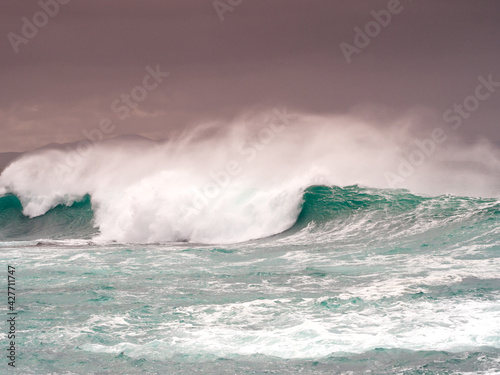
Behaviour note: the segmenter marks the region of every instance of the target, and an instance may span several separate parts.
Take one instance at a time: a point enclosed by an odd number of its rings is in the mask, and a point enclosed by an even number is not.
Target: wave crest
[[[338,202],[327,190],[306,190],[313,185],[338,186],[359,185],[387,189],[386,172],[397,169],[404,143],[399,142],[405,134],[393,135],[394,128],[378,128],[346,117],[330,118],[298,116],[297,120],[278,127],[248,118],[227,127],[206,126],[176,139],[158,142],[136,137],[117,138],[93,143],[85,141],[63,147],[53,147],[22,155],[9,165],[0,176],[0,195],[13,194],[19,198],[24,216],[32,218],[48,214],[57,207],[69,206],[91,197],[93,224],[99,229],[98,240],[146,243],[168,241],[186,241],[204,243],[231,243],[266,237],[280,233],[297,224],[321,221],[321,214],[325,217],[343,213],[342,208],[353,210],[362,208],[367,202],[363,192],[354,192],[356,199],[347,195],[347,191],[339,192]],[[404,181],[415,192],[454,192],[447,187],[452,179],[446,177],[446,189],[441,189],[445,174],[430,161]],[[478,185],[485,191],[494,191],[497,176],[487,170],[480,176],[476,173],[472,179],[466,170],[454,180],[461,189],[467,189],[466,180],[473,191]],[[468,156],[474,155],[474,149],[466,149]]]

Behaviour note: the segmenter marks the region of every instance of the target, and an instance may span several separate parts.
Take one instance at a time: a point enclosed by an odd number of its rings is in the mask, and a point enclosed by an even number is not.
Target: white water
[[[183,240],[202,243],[233,243],[276,234],[292,226],[300,211],[303,189],[315,184],[346,185],[358,184],[383,188],[389,187],[387,172],[396,173],[402,161],[415,147],[407,127],[401,127],[402,119],[383,129],[349,117],[326,117],[296,116],[293,120],[266,119],[261,116],[236,120],[231,126],[201,126],[194,131],[162,143],[131,137],[91,143],[86,141],[59,148],[46,149],[26,154],[8,167],[0,177],[0,194],[13,193],[21,199],[25,215],[32,217],[42,215],[58,204],[70,204],[90,193],[95,214],[95,225],[101,230],[98,240],[145,243]],[[400,179],[399,186],[423,193],[458,193],[472,195],[494,195],[499,193],[500,158],[498,150],[486,142],[466,146],[450,141],[439,145],[409,176]],[[484,170],[448,166],[447,160],[473,161],[482,165]]]

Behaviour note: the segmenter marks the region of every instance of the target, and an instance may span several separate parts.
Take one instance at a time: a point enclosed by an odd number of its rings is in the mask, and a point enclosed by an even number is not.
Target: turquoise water
[[[89,196],[71,206],[57,206],[40,217],[24,217],[19,199],[11,195],[0,198],[0,243],[2,264],[16,266],[18,351],[16,372],[24,374],[139,374],[216,374],[359,373],[382,374],[392,373],[411,374],[500,373],[500,200],[450,196],[424,197],[400,190],[315,186],[306,190],[297,221],[289,230],[275,236],[229,245],[208,245],[184,243],[125,244],[93,241],[99,230],[94,228],[92,202]],[[5,359],[0,372],[8,369]]]

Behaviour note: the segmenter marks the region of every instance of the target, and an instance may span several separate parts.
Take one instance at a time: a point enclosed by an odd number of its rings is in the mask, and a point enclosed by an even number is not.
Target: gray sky
[[[363,29],[375,17],[369,12],[387,9],[389,1],[263,0],[222,0],[216,3],[228,10],[219,17],[212,1],[176,0],[113,1],[109,0],[73,0],[55,9],[52,0],[45,0],[56,15],[45,20],[37,1],[8,0],[2,2],[0,14],[0,152],[22,151],[53,143],[71,142],[83,138],[82,131],[96,129],[103,118],[111,119],[115,129],[106,136],[134,133],[155,139],[167,138],[171,133],[208,121],[227,121],[241,113],[285,106],[291,111],[323,114],[356,112],[376,109],[376,113],[391,117],[418,108],[430,113],[429,125],[442,122],[442,114],[475,92],[479,75],[500,82],[500,3],[496,0],[400,0],[399,13],[391,15],[391,19],[348,64],[339,46],[342,41],[354,46],[355,26]],[[472,141],[483,136],[495,142],[500,142],[500,87],[474,109],[456,132],[464,139]],[[154,67],[171,74],[150,91],[136,89],[135,94],[148,94],[129,118],[121,119],[110,107],[116,99],[121,107],[121,95],[142,84],[149,66]],[[35,36],[28,38],[23,33],[23,16],[31,22],[35,14],[40,25]],[[15,33],[17,40],[17,54],[8,36]],[[149,88],[156,82],[148,80]]]

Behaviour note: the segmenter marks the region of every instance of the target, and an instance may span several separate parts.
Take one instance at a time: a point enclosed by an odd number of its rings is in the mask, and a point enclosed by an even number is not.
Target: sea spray
[[[24,216],[32,218],[43,215],[58,205],[69,206],[89,195],[93,213],[92,225],[98,229],[98,240],[109,241],[147,243],[169,241],[184,241],[204,243],[234,243],[275,235],[292,227],[299,217],[302,207],[304,191],[319,181],[326,186],[368,186],[381,189],[388,188],[384,173],[397,166],[408,145],[409,136],[401,129],[396,137],[390,131],[391,127],[377,128],[361,120],[349,117],[325,117],[298,115],[268,142],[253,148],[252,159],[247,151],[252,141],[267,124],[262,118],[242,117],[229,127],[206,125],[167,141],[151,141],[141,137],[123,137],[98,142],[91,151],[74,160],[70,173],[60,173],[56,165],[67,162],[69,155],[65,148],[52,147],[25,154],[6,168],[0,176],[0,193],[18,196]],[[493,172],[499,168],[498,150],[484,142],[467,147],[450,141],[441,149],[437,149],[429,160],[405,180],[406,188],[415,193],[499,196],[499,174]],[[458,157],[468,160],[484,158],[483,168],[471,168],[468,163],[450,165],[434,159]]]

